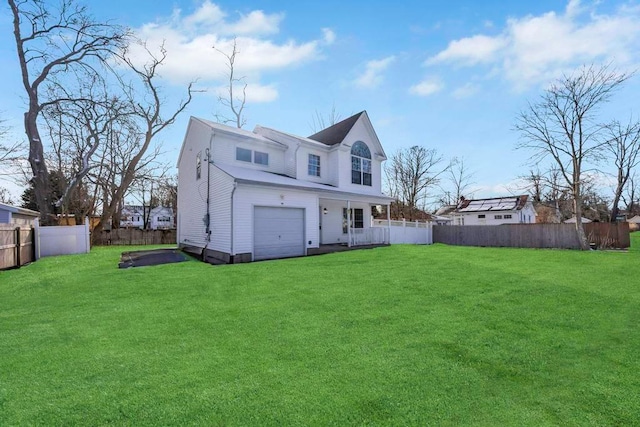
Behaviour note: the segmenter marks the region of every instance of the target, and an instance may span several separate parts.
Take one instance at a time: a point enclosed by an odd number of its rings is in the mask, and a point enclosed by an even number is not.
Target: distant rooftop
[[[494,211],[498,211],[519,210],[524,207],[528,199],[528,195],[518,195],[520,196],[503,197],[499,198],[477,199],[463,199],[457,204],[457,212],[471,212]]]

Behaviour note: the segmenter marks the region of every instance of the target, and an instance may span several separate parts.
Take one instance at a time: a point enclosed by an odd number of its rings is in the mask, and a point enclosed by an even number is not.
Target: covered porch
[[[389,202],[388,198],[381,198],[361,196],[343,197],[319,197],[319,225],[320,247],[326,247],[329,252],[330,246],[334,248],[345,247],[345,248],[387,245],[390,244],[390,220],[386,227],[382,224],[374,225],[372,210],[377,206],[383,205],[388,206]]]

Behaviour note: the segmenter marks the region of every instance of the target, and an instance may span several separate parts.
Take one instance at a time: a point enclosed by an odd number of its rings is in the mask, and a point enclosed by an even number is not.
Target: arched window
[[[351,152],[352,174],[352,183],[355,184],[370,186],[372,185],[371,168],[371,154],[367,145],[361,141],[357,141],[352,145]]]

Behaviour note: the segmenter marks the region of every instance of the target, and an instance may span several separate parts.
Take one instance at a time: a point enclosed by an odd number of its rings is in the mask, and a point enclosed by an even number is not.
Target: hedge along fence
[[[471,246],[503,247],[579,249],[580,245],[574,224],[505,224],[493,226],[456,226],[450,225],[433,227],[433,243],[443,243],[452,245]],[[583,225],[589,241],[599,248],[628,248],[630,245],[629,228],[627,223],[590,223]]]
[[[176,244],[177,238],[176,230],[150,230],[132,229],[120,228],[122,229],[103,230],[92,236],[92,244],[97,246],[118,245],[146,245],[169,244]]]

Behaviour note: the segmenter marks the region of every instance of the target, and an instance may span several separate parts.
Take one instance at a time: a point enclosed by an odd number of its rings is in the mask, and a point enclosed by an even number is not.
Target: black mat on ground
[[[172,248],[174,249],[162,249],[122,252],[120,264],[118,264],[119,268],[124,268],[146,266],[165,264],[170,263],[182,262],[188,260],[188,256],[178,249]]]

